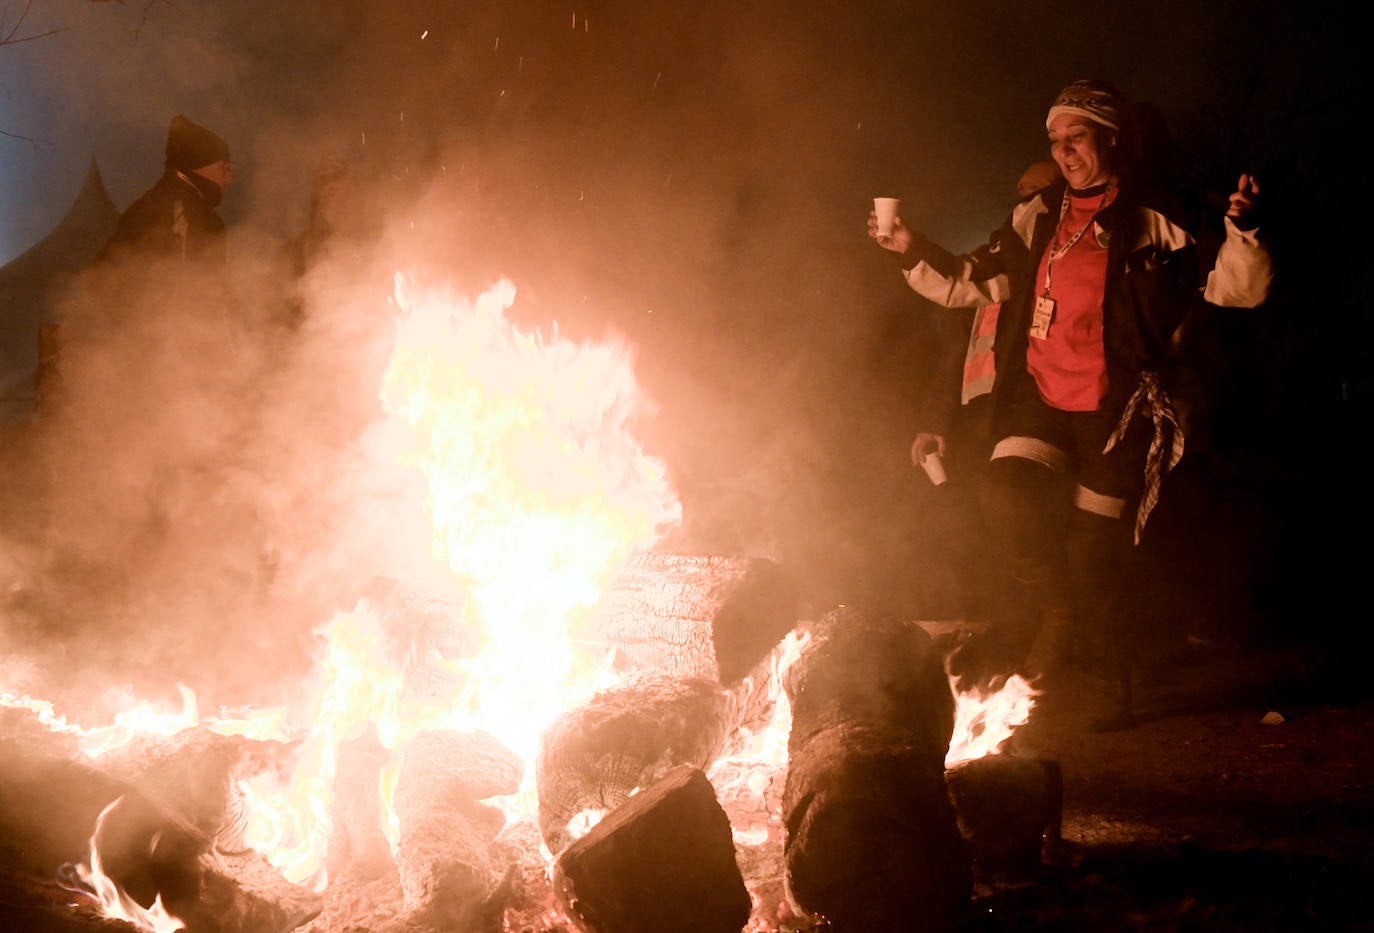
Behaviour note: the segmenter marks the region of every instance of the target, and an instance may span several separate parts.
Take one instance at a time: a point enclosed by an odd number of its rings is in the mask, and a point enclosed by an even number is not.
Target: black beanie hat
[[[166,168],[184,171],[193,171],[218,161],[230,159],[230,150],[226,141],[216,134],[181,115],[177,115],[171,119],[166,145]]]

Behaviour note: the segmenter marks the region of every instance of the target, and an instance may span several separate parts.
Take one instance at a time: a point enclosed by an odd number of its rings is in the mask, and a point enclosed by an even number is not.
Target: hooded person
[[[213,322],[207,332],[217,339],[236,343],[239,324],[233,292],[225,224],[216,210],[231,182],[233,173],[229,145],[221,136],[180,114],[171,119],[166,140],[164,171],[155,184],[121,213],[113,236],[95,259],[95,268],[104,282],[96,287],[103,292],[106,320],[128,320],[130,314],[148,314],[154,321],[169,313],[187,321]]]
[[[223,137],[180,114],[171,119],[166,137],[164,171],[154,184],[120,214],[113,234],[94,259],[83,295],[39,329],[39,365],[35,378],[36,414],[52,412],[64,392],[63,358],[69,354],[71,340],[88,337],[104,325],[126,317],[136,303],[147,305],[146,299],[158,286],[171,303],[203,307],[227,321],[232,301],[225,225],[216,210],[232,180],[231,149]]]
[[[228,262],[224,223],[216,211],[233,178],[230,146],[221,136],[179,114],[171,119],[166,142],[164,172],[157,182],[122,213],[115,232],[100,256],[104,259],[119,260],[133,254],[187,261],[211,261],[222,265]]]
[[[255,542],[244,543],[235,532],[252,528],[253,503],[247,493],[235,502],[232,522],[214,500],[242,467],[251,436],[257,357],[231,277],[226,227],[216,210],[232,180],[230,145],[218,134],[179,114],[167,126],[164,169],[153,185],[121,212],[113,235],[93,262],[62,296],[55,393],[44,396],[43,455],[51,458],[47,540],[51,574],[107,580],[110,605],[124,598],[145,606],[162,605],[166,593],[182,593],[192,568],[233,567],[235,573],[257,574]]]

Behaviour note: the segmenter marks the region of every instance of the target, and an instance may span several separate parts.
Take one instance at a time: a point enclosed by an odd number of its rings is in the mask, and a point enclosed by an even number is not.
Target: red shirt
[[[1069,207],[1038,267],[1035,296],[1044,295],[1051,258],[1049,295],[1056,305],[1046,337],[1030,336],[1026,363],[1046,404],[1064,411],[1095,411],[1108,389],[1102,330],[1107,248],[1098,242],[1092,224],[1094,215],[1114,199],[1115,186],[1102,195],[1069,198]],[[1083,233],[1066,253],[1058,253],[1081,229]]]

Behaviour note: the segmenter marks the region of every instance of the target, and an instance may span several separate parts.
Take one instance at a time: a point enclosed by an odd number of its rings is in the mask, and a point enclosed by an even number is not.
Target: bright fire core
[[[375,611],[365,604],[335,618],[324,628],[328,648],[301,758],[289,787],[247,786],[244,792],[254,804],[248,839],[293,881],[323,884],[322,859],[329,830],[327,815],[337,744],[370,728],[394,756],[385,787],[394,786],[396,760],[407,739],[425,729],[481,730],[492,734],[527,763],[525,790],[505,804],[513,816],[533,807],[532,763],[543,727],[607,683],[602,656],[594,649],[580,650],[573,635],[579,617],[597,602],[612,572],[630,553],[650,547],[680,518],[681,508],[660,462],[644,452],[631,434],[631,423],[648,405],[633,377],[631,354],[619,344],[583,344],[520,333],[505,317],[516,290],[504,280],[471,302],[397,277],[397,340],[379,392],[385,419],[381,433],[396,465],[423,475],[424,506],[433,527],[432,553],[453,575],[461,629],[477,633],[477,650],[454,656],[444,650],[446,635],[458,642],[457,632],[434,632],[395,651]]]

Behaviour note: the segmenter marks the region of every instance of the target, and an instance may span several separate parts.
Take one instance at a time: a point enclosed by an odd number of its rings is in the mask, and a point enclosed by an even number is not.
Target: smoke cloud
[[[382,577],[424,564],[416,555],[367,553],[367,529],[383,519],[396,490],[368,489],[368,429],[391,333],[391,276],[413,270],[473,294],[505,276],[520,290],[510,315],[523,327],[590,340],[612,333],[635,347],[638,373],[659,414],[643,426],[645,444],[667,463],[685,512],[669,543],[682,549],[770,556],[797,571],[818,611],[858,593],[899,598],[924,575],[914,538],[928,502],[907,459],[911,404],[924,386],[926,315],[863,230],[872,195],[900,194],[907,217],[951,248],[970,248],[1001,220],[1022,167],[1045,152],[1040,113],[1063,82],[1122,62],[1103,41],[1082,43],[1103,61],[1035,62],[1044,11],[997,11],[998,31],[977,8],[716,3],[687,9],[651,4],[373,2],[92,3],[70,0],[45,11],[64,32],[3,51],[35,105],[7,114],[21,132],[41,121],[71,182],[31,199],[60,212],[94,154],[117,206],[125,206],[158,177],[168,119],[181,112],[229,140],[237,171],[220,213],[229,224],[238,309],[232,322],[162,303],[121,314],[100,346],[74,350],[71,415],[18,453],[4,570],[19,602],[60,608],[58,622],[38,624],[38,609],[9,612],[3,637],[31,653],[53,643],[51,671],[106,664],[222,683],[229,694],[300,663],[321,614]],[[295,276],[283,273],[283,251],[308,225],[321,166],[344,165],[350,183],[335,223],[350,229]],[[1168,27],[1169,75],[1113,75],[1144,99],[1183,83],[1179,63],[1226,64],[1179,47],[1188,31]],[[264,338],[281,315],[300,317],[289,339]],[[91,296],[71,293],[60,311],[77,316]]]

